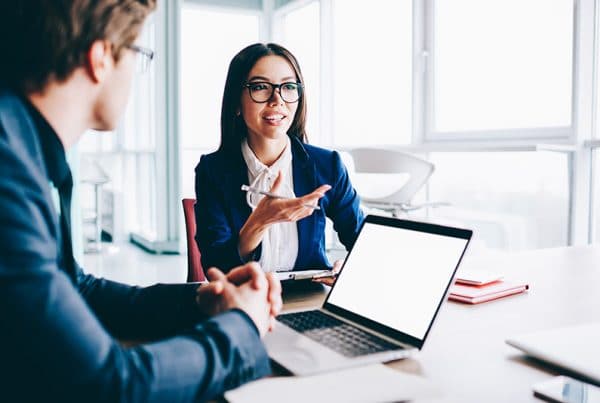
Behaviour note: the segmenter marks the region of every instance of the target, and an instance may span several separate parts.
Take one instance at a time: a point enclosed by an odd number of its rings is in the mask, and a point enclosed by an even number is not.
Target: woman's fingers
[[[307,205],[318,206],[319,199],[323,197],[327,191],[331,189],[331,186],[326,184],[320,186],[310,193],[304,196],[290,199],[277,199],[265,197],[259,204],[258,208],[252,213],[255,214],[259,209],[265,217],[269,217],[268,220],[271,224],[279,222],[294,222],[313,214],[316,208],[307,207]],[[282,174],[280,170],[270,192],[276,193],[282,182]]]
[[[311,193],[317,193],[321,195],[320,197],[324,196],[325,193],[331,189],[331,186],[327,184],[325,184],[320,186]]]
[[[334,262],[332,270],[335,273],[339,273],[344,262],[344,259],[339,259]]]
[[[331,189],[331,185],[322,185],[316,189],[312,192],[298,199],[304,204],[316,205],[318,204],[318,200],[324,196],[327,191]]]

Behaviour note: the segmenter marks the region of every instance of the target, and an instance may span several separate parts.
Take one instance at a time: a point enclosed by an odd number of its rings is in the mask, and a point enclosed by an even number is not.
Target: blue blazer
[[[41,135],[53,136],[54,145],[58,144],[56,136],[37,128],[24,99],[0,88],[0,382],[0,401],[105,402],[128,401],[142,402],[181,402],[204,401],[244,382],[270,373],[269,361],[254,324],[244,312],[235,310],[210,318],[202,318],[194,301],[197,284],[159,285],[145,288],[133,287],[85,275],[69,254],[69,263],[65,264],[60,221],[52,199],[48,167]],[[114,336],[138,339],[162,337],[158,342],[125,349]],[[64,152],[59,152],[53,163],[64,163]]]
[[[313,214],[297,222],[298,234],[298,253],[294,269],[321,268],[331,268],[325,252],[325,220],[327,216],[331,219],[341,242],[348,250],[354,243],[363,218],[359,198],[349,179],[347,171],[337,152],[301,143],[298,139],[291,135],[292,164],[294,191],[297,196],[306,195],[321,185],[328,184],[332,187],[319,202],[321,210],[315,210]],[[251,208],[247,205],[245,192],[241,190],[241,184],[248,184],[247,168],[240,148],[233,151],[219,150],[210,154],[202,156],[195,170],[196,176],[196,199],[195,212],[197,228],[196,238],[201,254],[203,269],[215,266],[225,271],[244,263],[238,252],[239,232],[251,213]],[[259,260],[261,251],[259,246],[253,255],[252,260]]]

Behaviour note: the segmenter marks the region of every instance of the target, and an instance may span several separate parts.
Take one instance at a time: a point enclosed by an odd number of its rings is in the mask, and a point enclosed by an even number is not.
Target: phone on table
[[[310,281],[314,279],[322,278],[327,277],[335,277],[336,273],[329,270],[317,269],[315,270],[310,270],[288,271],[275,271],[275,277],[282,281]]]
[[[546,401],[556,403],[600,403],[600,387],[584,382],[565,376],[558,376],[548,380],[533,385],[533,392],[534,396]]]

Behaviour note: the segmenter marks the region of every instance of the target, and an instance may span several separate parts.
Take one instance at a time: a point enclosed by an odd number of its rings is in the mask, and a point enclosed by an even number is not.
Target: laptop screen
[[[422,341],[425,337],[436,314],[460,260],[471,236],[472,231],[402,220],[369,216],[363,225],[357,240],[348,256],[337,280],[327,299],[326,308],[336,307]]]

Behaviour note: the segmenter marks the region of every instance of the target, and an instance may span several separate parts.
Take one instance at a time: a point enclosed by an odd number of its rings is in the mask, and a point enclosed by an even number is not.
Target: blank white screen
[[[365,223],[363,228],[328,299],[329,303],[417,338],[423,339],[468,240],[464,239],[369,223]]]

